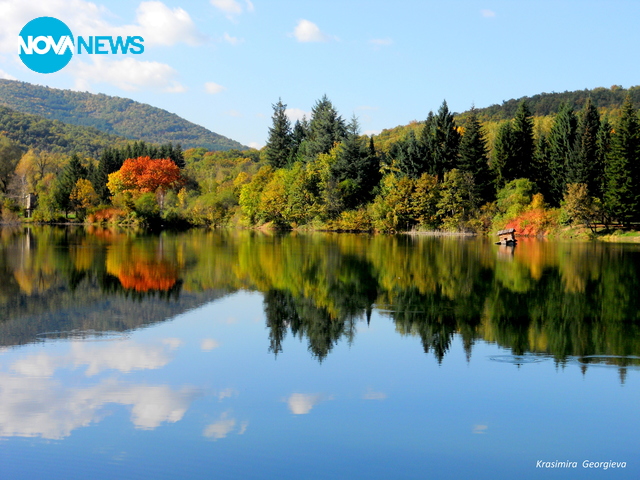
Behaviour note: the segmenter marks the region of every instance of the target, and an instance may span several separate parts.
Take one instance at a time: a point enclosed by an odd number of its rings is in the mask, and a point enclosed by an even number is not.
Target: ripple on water
[[[529,354],[518,355],[510,354],[504,355],[498,355],[490,356],[489,359],[496,362],[503,363],[507,363],[517,365],[536,363],[547,361],[551,357],[541,355]]]

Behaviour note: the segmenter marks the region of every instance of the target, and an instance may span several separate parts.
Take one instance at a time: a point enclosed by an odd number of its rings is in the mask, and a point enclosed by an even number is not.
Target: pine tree
[[[359,126],[357,120],[354,116],[347,128],[347,134],[337,155],[336,160],[332,167],[332,174],[336,180],[342,193],[344,208],[352,209],[373,199],[374,189],[380,181],[379,162],[372,139],[367,146],[366,137],[359,136]]]
[[[428,118],[423,131],[423,140],[430,155],[431,159],[430,174],[439,176],[441,179],[445,172],[457,167],[458,151],[460,143],[460,135],[457,129],[453,114],[449,110],[445,99],[436,115]]]
[[[600,116],[590,97],[588,97],[580,116],[578,124],[574,150],[571,163],[567,169],[567,183],[586,184],[591,195],[599,196],[600,192],[599,184],[603,173],[603,166],[599,163],[598,152],[598,136],[600,125]]]
[[[422,174],[429,171],[429,166],[428,162],[429,156],[423,143],[418,141],[413,130],[410,130],[405,138],[393,144],[389,153],[401,175],[415,179],[419,178]]]
[[[543,131],[537,140],[534,157],[532,177],[530,179],[535,185],[538,192],[542,194],[545,199],[549,199],[551,196],[551,173],[549,163],[549,142],[546,135]]]
[[[291,157],[292,141],[293,141],[291,127],[289,119],[286,114],[286,106],[280,99],[277,103],[272,105],[273,108],[272,125],[269,129],[269,134],[267,143],[265,148],[265,152],[268,163],[275,169],[282,168],[287,165]]]
[[[475,109],[473,106],[467,121],[465,131],[460,142],[458,168],[462,171],[470,172],[473,176],[477,197],[483,201],[492,201],[494,194],[493,178],[488,163],[486,141]]]
[[[67,214],[71,207],[70,195],[78,180],[81,179],[85,179],[87,175],[87,170],[82,164],[78,155],[77,154],[73,154],[69,162],[62,171],[55,183],[54,188],[54,199],[58,207]]]
[[[609,154],[611,146],[611,139],[612,127],[607,117],[604,117],[600,123],[597,139],[597,164],[600,171],[600,176],[597,183],[595,193],[599,199],[604,199],[604,193],[606,186],[606,177],[605,172],[607,159],[606,159]]]
[[[309,130],[307,146],[306,150],[307,160],[312,161],[320,154],[329,152],[334,145],[338,143],[345,137],[346,129],[344,121],[330,102],[325,94],[312,108],[312,117],[309,126]]]
[[[534,150],[533,119],[527,103],[524,99],[519,105],[514,118],[512,127],[514,152],[513,165],[508,166],[512,179],[519,178],[531,178]]]
[[[554,206],[559,206],[564,194],[567,182],[567,177],[569,170],[573,170],[572,163],[574,146],[576,137],[577,121],[572,106],[567,103],[563,103],[560,108],[556,116],[548,138],[549,144],[549,168],[551,177],[550,180],[550,196],[546,198],[549,203]]]
[[[512,121],[506,121],[500,125],[495,140],[491,168],[493,172],[496,183],[497,189],[504,187],[509,182],[517,178],[514,173],[512,165],[515,163],[515,142],[514,133],[512,125]]]
[[[605,208],[611,216],[626,225],[638,217],[638,208],[640,201],[640,183],[639,179],[640,161],[640,126],[637,116],[637,112],[628,95],[622,107],[622,114],[619,122],[611,139],[611,149],[606,157],[605,172],[605,178],[606,184],[604,194]]]

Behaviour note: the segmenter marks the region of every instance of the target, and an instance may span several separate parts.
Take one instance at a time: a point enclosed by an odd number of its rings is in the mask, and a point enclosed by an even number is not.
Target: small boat
[[[495,244],[498,245],[515,246],[517,242],[515,235],[516,230],[513,228],[507,229],[498,231],[497,234],[500,240]]]

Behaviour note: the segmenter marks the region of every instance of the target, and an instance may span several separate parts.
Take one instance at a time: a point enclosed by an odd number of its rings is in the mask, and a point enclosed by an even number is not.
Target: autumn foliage
[[[125,191],[132,191],[143,193],[162,191],[166,191],[181,186],[184,182],[178,166],[170,159],[152,159],[147,156],[134,159],[126,159],[119,171],[109,174],[109,181],[107,185],[112,195]]]

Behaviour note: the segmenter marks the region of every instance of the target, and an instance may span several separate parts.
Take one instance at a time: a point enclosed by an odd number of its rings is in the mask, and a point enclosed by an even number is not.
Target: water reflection
[[[620,356],[639,355],[640,285],[640,251],[639,247],[591,243],[558,243],[533,240],[520,242],[516,248],[501,248],[480,239],[441,239],[401,236],[325,235],[267,235],[251,232],[192,232],[154,236],[139,236],[106,230],[31,228],[0,231],[0,307],[4,311],[0,334],[3,346],[34,341],[41,332],[74,330],[122,331],[167,318],[229,292],[246,290],[262,292],[271,353],[278,356],[288,335],[305,340],[310,353],[322,362],[338,342],[354,342],[360,322],[369,322],[374,308],[390,318],[400,334],[420,337],[425,352],[442,362],[456,334],[462,337],[468,357],[479,339],[509,348],[516,357],[532,353],[552,355],[557,363],[597,355]],[[204,339],[200,349],[208,352],[219,346],[215,339]],[[163,302],[143,303],[155,298]]]
[[[190,404],[200,394],[199,390],[191,387],[173,388],[167,385],[133,384],[111,376],[73,388],[68,388],[60,378],[67,371],[83,369],[85,377],[92,377],[105,372],[129,373],[136,370],[150,370],[165,367],[172,359],[173,351],[181,345],[178,340],[169,338],[159,344],[144,345],[127,340],[96,344],[76,341],[68,343],[68,352],[58,354],[47,351],[24,356],[9,365],[6,372],[0,372],[0,436],[41,437],[47,439],[61,439],[69,436],[73,430],[100,422],[108,413],[106,406],[110,404],[122,405],[131,409],[130,419],[135,428],[148,430],[156,428],[164,423],[174,423],[182,419]]]

